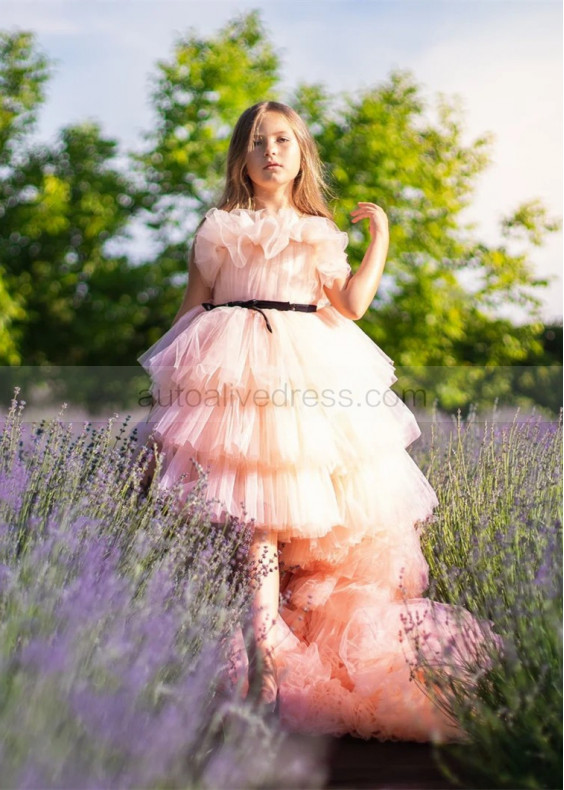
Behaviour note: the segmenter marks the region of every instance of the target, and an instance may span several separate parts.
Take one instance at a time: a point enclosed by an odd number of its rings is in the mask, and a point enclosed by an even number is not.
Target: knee
[[[278,548],[277,532],[266,529],[258,529],[254,531],[251,543],[251,549],[254,553],[258,552],[266,552],[270,554],[277,552]]]
[[[267,565],[272,568],[278,567],[278,546],[277,533],[269,530],[256,530],[253,536],[252,541],[250,546],[249,557],[252,562],[262,565]]]
[[[259,528],[254,530],[252,541],[254,543],[260,544],[264,545],[272,542],[273,532],[267,529],[263,528]]]

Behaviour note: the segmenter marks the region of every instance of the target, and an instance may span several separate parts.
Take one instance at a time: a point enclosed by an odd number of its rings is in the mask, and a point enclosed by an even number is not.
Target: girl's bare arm
[[[386,261],[389,244],[389,236],[387,216],[381,208],[372,203],[360,202],[359,207],[351,212],[354,223],[366,218],[370,219],[370,228],[371,240],[359,268],[354,274],[347,278],[336,279],[331,288],[325,287],[325,292],[332,305],[346,317],[355,320],[361,319],[372,302],[379,286]]]
[[[194,260],[194,244],[189,258],[188,281],[185,293],[180,307],[171,325],[173,325],[189,310],[201,303],[211,299],[212,289],[205,284]]]

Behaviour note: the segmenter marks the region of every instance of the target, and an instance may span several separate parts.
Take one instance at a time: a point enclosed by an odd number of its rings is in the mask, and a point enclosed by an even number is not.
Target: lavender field
[[[249,525],[235,521],[222,527],[210,521],[205,499],[205,475],[185,506],[178,507],[173,490],[164,492],[155,485],[143,486],[148,457],[139,450],[131,416],[101,424],[69,422],[64,413],[45,421],[31,422],[17,390],[9,412],[0,424],[0,787],[5,788],[322,788],[328,782],[326,745],[293,738],[259,705],[253,685],[248,693],[230,681],[230,639],[238,627],[246,625],[252,589],[263,569],[246,566]],[[441,692],[436,701],[462,722],[468,734],[467,744],[434,744],[434,756],[446,778],[459,787],[548,788],[561,786],[562,696],[562,421],[536,415],[493,411],[484,416],[473,411],[464,419],[434,413],[419,421],[424,435],[409,450],[437,491],[441,504],[423,532],[422,545],[431,570],[430,598],[466,607],[493,622],[507,648],[488,673],[476,668],[471,694],[440,669],[448,663],[448,644],[441,661],[429,662],[422,651],[419,671]]]

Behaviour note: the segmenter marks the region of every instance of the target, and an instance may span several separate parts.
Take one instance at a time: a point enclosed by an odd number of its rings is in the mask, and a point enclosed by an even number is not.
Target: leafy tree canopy
[[[335,199],[332,204],[337,223],[350,234],[349,256],[353,269],[359,265],[368,240],[367,229],[350,225],[349,213],[359,199],[375,201],[389,213],[391,233],[390,255],[379,292],[360,325],[405,371],[420,365],[425,369],[407,380],[422,382],[447,407],[470,402],[478,385],[464,386],[465,366],[474,365],[473,382],[483,380],[490,366],[533,365],[544,360],[539,291],[548,281],[533,275],[530,252],[560,226],[537,200],[518,205],[501,221],[501,244],[485,244],[462,216],[472,202],[478,178],[490,162],[492,139],[487,133],[465,144],[463,114],[455,100],[440,95],[431,103],[410,72],[395,70],[380,84],[359,92],[334,94],[325,85],[301,83],[289,94],[282,90],[282,65],[257,12],[241,14],[207,39],[190,30],[175,41],[170,58],[157,63],[150,88],[154,119],[141,151],[129,152],[129,172],[117,167],[118,143],[105,137],[96,123],[61,128],[57,142],[49,146],[25,144],[43,100],[50,67],[29,33],[3,33],[0,38],[0,204],[0,360],[7,364],[135,365],[136,357],[167,329],[178,308],[186,282],[188,253],[194,229],[203,212],[217,200],[222,185],[228,141],[235,121],[245,108],[262,99],[279,99],[292,105],[307,120],[317,141]],[[151,260],[135,265],[117,250],[134,223],[143,224],[156,239],[158,251]],[[500,305],[521,305],[530,319],[519,327],[498,316]],[[450,384],[439,389],[434,370],[451,367]]]

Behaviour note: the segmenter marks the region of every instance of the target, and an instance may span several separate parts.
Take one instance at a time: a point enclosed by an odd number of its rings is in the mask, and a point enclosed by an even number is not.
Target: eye
[[[262,143],[262,139],[260,138],[255,138],[253,141],[253,147],[255,147],[261,144]]]
[[[289,138],[285,137],[280,137],[279,140],[283,142],[288,142],[289,140]]]

